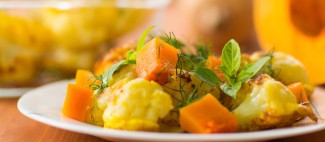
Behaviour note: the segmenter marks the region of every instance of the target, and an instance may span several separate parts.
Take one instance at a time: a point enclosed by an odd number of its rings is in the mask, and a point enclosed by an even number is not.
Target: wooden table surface
[[[18,99],[17,98],[13,99],[8,99],[0,98],[0,142],[18,142],[25,141],[23,142],[36,141],[42,141],[65,142],[63,141],[71,142],[75,142],[73,141],[82,142],[94,141],[98,142],[105,141],[105,140],[88,135],[75,133],[76,132],[71,132],[64,130],[58,129],[35,121],[28,118],[24,116],[18,111],[17,107],[17,103]],[[274,140],[274,141],[296,142],[310,142],[308,141],[317,142],[325,142],[325,130],[319,132],[283,139]]]

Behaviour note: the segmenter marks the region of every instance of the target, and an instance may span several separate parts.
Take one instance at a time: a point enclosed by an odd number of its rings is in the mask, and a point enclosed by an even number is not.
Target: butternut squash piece
[[[304,87],[303,83],[299,82],[298,83],[294,83],[289,85],[288,87],[295,96],[296,98],[297,103],[309,102],[307,101],[309,101],[306,93]]]
[[[86,121],[88,110],[90,107],[93,101],[92,100],[92,92],[91,90],[86,88],[79,85],[73,84],[68,84],[66,97],[64,103],[62,110],[62,113],[67,116],[73,119],[84,122]]]
[[[209,94],[208,94],[199,100],[180,109],[180,124],[181,128],[189,132],[194,133],[218,133],[235,132],[238,128],[237,120],[235,116],[226,108],[220,104],[220,103],[213,95]]]
[[[94,76],[90,71],[86,70],[78,69],[76,75],[76,84],[83,87],[88,88],[88,87],[94,80]]]
[[[206,64],[207,67],[216,73],[217,77],[222,80],[226,80],[225,79],[223,72],[217,67],[220,66],[222,61],[221,58],[219,58],[215,56],[208,56],[208,58]]]
[[[174,47],[170,45],[162,40],[158,38],[154,38],[149,42],[139,51],[138,50],[136,61],[136,68],[137,76],[141,78],[143,78],[147,80],[152,80],[157,82],[161,84],[166,83],[168,80],[168,76],[171,76],[174,72],[178,58],[179,50]]]

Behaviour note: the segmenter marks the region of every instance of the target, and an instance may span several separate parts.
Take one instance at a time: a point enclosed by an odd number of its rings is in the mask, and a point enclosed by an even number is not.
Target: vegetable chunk
[[[189,132],[194,133],[215,133],[232,132],[236,131],[238,127],[237,125],[237,121],[236,117],[223,106],[219,103],[219,102],[213,95],[209,94],[208,94],[196,102],[193,103],[180,109],[180,122],[181,128],[182,128]]]
[[[265,74],[260,74],[256,79],[249,82],[251,89],[247,94],[244,100],[233,112],[236,117],[237,117],[239,126],[241,131],[253,131],[284,127],[289,126],[296,122],[296,121],[309,116],[309,110],[307,107],[297,104],[295,97],[291,91],[284,85],[280,82],[275,80],[269,76]]]
[[[112,128],[125,130],[144,131],[158,131],[159,129],[158,120],[166,116],[173,108],[171,99],[169,94],[165,93],[160,85],[152,81],[148,81],[144,79],[138,78],[139,79],[132,80],[124,85],[122,88],[114,90],[109,96],[107,107],[103,115],[104,125],[105,128]]]
[[[85,122],[87,117],[88,110],[92,102],[92,92],[91,90],[81,86],[74,84],[68,84],[66,97],[63,108],[62,109],[62,113],[71,118],[80,121]]]
[[[206,61],[206,66],[210,69],[214,71],[220,80],[226,80],[226,79],[222,71],[222,69],[221,71],[218,67],[221,65],[222,61],[221,58],[219,58],[215,56],[208,56],[207,63]]]
[[[296,83],[294,83],[289,85],[288,87],[293,94],[295,95],[297,103],[300,103],[309,102],[306,92],[304,88],[304,85],[300,82]]]
[[[168,76],[174,72],[173,70],[175,69],[178,58],[179,51],[177,49],[158,38],[154,38],[143,47],[137,54],[136,62],[136,66],[137,76],[141,78],[145,78],[146,80],[155,81],[161,84],[162,84],[168,81]]]
[[[83,87],[87,88],[94,80],[94,76],[90,71],[86,70],[79,69],[78,71],[77,69],[76,78],[76,84]]]

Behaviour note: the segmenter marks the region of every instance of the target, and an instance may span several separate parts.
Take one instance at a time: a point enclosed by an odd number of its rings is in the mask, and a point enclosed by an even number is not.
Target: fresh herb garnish
[[[178,55],[178,60],[176,66],[176,77],[179,78],[179,82],[178,86],[179,90],[173,89],[170,90],[176,91],[180,93],[180,99],[177,99],[178,103],[178,107],[182,107],[193,102],[194,101],[198,98],[197,94],[198,90],[198,86],[196,84],[195,86],[191,93],[187,94],[185,94],[184,86],[186,85],[186,81],[189,76],[190,79],[190,73],[198,77],[202,81],[201,86],[204,82],[211,85],[217,86],[218,82],[218,79],[216,75],[213,71],[208,68],[205,67],[205,63],[210,53],[209,52],[206,47],[207,46],[200,45],[200,48],[197,49],[197,55],[193,54],[187,54],[183,53]],[[166,42],[174,46],[182,42],[175,42],[177,41],[176,37],[171,38],[171,34],[166,34]],[[173,40],[174,42],[171,41]]]
[[[172,46],[180,50],[184,47],[185,47],[185,44],[182,42],[178,40],[177,39],[173,32],[172,32],[167,33],[169,34],[165,33],[165,36],[160,36],[159,38]]]
[[[242,68],[242,69],[238,75],[236,81],[237,82],[241,82],[246,81],[246,80],[251,78],[263,67],[265,63],[271,59],[271,57],[267,56],[261,58],[260,59],[253,63],[251,63]]]
[[[240,90],[241,86],[241,83],[243,82],[236,82],[232,84],[226,83],[222,84],[220,87],[221,90],[226,94],[230,96],[235,99],[236,97],[237,92]]]
[[[145,44],[146,38],[150,32],[155,26],[151,26],[145,30],[138,41],[136,50],[137,52],[141,50]]]
[[[190,72],[192,73],[202,80],[203,81],[211,85],[218,85],[218,78],[215,73],[211,70],[205,67],[199,67],[194,70]]]
[[[222,57],[221,55],[222,60],[222,64],[219,67],[223,72],[226,78],[229,80],[231,84],[234,84],[235,82],[236,76],[240,66],[241,60],[241,55],[240,48],[238,44],[235,40],[231,39],[228,43],[226,43],[222,51]]]
[[[196,51],[198,56],[196,56],[204,59],[207,60],[209,55],[211,54],[210,48],[211,50],[211,44],[205,43],[197,43],[199,44],[195,44]]]
[[[276,77],[275,70],[272,64],[274,55],[275,48],[272,48],[267,54],[266,56],[269,56],[270,58],[269,62],[266,64],[267,70],[268,68],[267,74],[268,74],[273,78],[275,78]]]
[[[218,67],[223,73],[228,82],[225,83],[220,86],[221,90],[233,98],[236,98],[237,93],[240,89],[241,88],[241,84],[252,77],[263,67],[266,62],[270,60],[270,56],[266,56],[260,59],[253,63],[251,63],[245,66],[239,71],[241,60],[241,55],[240,48],[238,44],[235,40],[231,39],[224,47],[222,51],[222,62],[221,66]]]
[[[183,107],[193,102],[198,98],[197,95],[198,90],[198,86],[195,86],[193,90],[188,96],[187,100],[183,101],[181,101],[178,105],[179,108]]]
[[[136,62],[136,52],[132,50],[130,51],[128,51],[127,56],[128,63],[133,64],[137,63]]]
[[[127,64],[129,63],[128,60],[123,60],[121,61],[120,61],[113,65],[104,73],[103,78],[103,82],[101,83],[107,84],[109,80],[111,80],[112,77],[115,72],[116,71],[122,66]]]

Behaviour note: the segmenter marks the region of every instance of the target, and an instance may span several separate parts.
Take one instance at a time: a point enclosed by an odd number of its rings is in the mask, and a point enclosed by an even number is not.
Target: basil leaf
[[[266,56],[262,58],[261,58],[255,62],[253,63],[251,63],[246,66],[242,69],[238,75],[237,79],[236,80],[236,81],[241,82],[251,78],[252,77],[263,67],[266,62],[270,60],[271,57],[267,56]]]
[[[192,73],[203,81],[209,84],[213,85],[217,85],[218,83],[218,79],[215,73],[211,70],[205,67],[199,67],[194,70],[190,72]]]
[[[219,69],[221,69],[225,75],[231,78],[235,77],[240,66],[241,60],[241,54],[240,49],[238,44],[235,40],[231,39],[230,41],[226,43],[222,51],[222,57],[221,55],[222,61],[221,66],[219,66]]]
[[[135,64],[136,62],[136,52],[132,50],[130,51],[128,51],[127,60],[129,64]]]
[[[103,78],[103,82],[101,83],[106,84],[108,83],[108,82],[112,77],[115,71],[116,71],[122,66],[128,63],[128,60],[123,60],[113,65],[104,73]]]
[[[151,26],[145,30],[141,36],[137,44],[137,49],[136,50],[137,52],[141,50],[143,47],[145,43],[145,40],[150,31],[155,27],[153,26]]]
[[[241,87],[241,82],[237,82],[231,85],[226,83],[221,85],[220,87],[223,92],[235,99],[236,99],[237,94]]]

